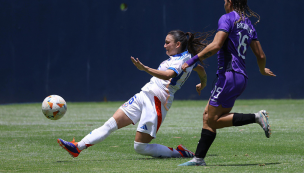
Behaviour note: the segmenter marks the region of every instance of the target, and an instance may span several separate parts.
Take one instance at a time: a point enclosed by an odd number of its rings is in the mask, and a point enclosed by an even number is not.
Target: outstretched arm
[[[266,64],[266,57],[262,49],[260,42],[256,40],[252,40],[251,44],[250,45],[251,48],[257,59],[258,67],[259,65],[259,70],[262,75],[271,76],[277,76],[271,71],[269,70],[271,69],[265,68]]]
[[[193,71],[196,71],[200,79],[200,83],[196,85],[196,90],[200,96],[201,93],[201,90],[206,86],[207,82],[207,77],[204,67],[200,65],[197,65],[197,67],[193,68]]]
[[[223,31],[218,31],[215,36],[213,41],[204,49],[190,60],[189,60],[185,63],[184,63],[182,67],[183,71],[187,70],[185,69],[192,65],[197,61],[199,60],[201,61],[206,59],[217,53],[220,50],[228,36],[228,33],[227,33]]]
[[[156,69],[151,68],[142,64],[137,57],[135,60],[135,58],[131,56],[131,60],[133,63],[139,70],[147,72],[147,73],[160,79],[166,80],[170,80],[168,79],[175,77],[177,74],[172,70],[161,71]]]

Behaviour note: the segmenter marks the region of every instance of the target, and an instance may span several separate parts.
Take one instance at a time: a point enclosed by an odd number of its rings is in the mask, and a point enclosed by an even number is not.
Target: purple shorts
[[[229,71],[222,74],[219,74],[218,79],[218,80],[215,85],[215,86],[211,92],[211,95],[209,103],[211,105],[217,107],[221,104],[223,108],[232,108],[234,105],[236,98],[241,95],[244,90],[245,90],[247,83],[247,79],[243,74],[237,73],[233,71]]]

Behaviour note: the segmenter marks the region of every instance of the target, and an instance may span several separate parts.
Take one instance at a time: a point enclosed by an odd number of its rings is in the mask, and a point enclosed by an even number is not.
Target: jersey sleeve
[[[257,32],[255,30],[253,31],[252,40],[258,40]]]
[[[168,68],[168,69],[172,70],[178,75],[182,72],[182,68],[181,68],[184,62],[181,58],[180,60],[174,60],[170,65]]]
[[[218,22],[218,27],[217,31],[223,31],[227,33],[230,33],[232,27],[231,24],[232,23],[230,19],[228,14],[224,14],[226,15],[222,15]]]

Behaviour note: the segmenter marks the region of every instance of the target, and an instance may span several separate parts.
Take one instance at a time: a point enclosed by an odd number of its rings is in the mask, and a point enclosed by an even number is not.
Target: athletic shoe
[[[204,160],[205,159],[199,158],[194,157],[193,159],[189,161],[179,165],[177,166],[206,166],[206,164]]]
[[[57,141],[62,148],[69,152],[70,155],[75,158],[76,157],[80,154],[81,150],[78,149],[77,146],[78,143],[74,141],[76,140],[73,138],[73,141],[69,142],[66,141],[59,138],[58,140],[57,138]]]
[[[184,146],[182,145],[178,145],[176,149],[181,155],[181,156],[186,158],[190,158],[194,157],[195,154],[189,150]]]
[[[260,125],[263,129],[265,132],[266,137],[269,138],[271,134],[270,123],[269,125],[268,116],[268,112],[267,114],[266,110],[262,110],[258,112],[259,116],[258,122],[256,123],[260,124]]]

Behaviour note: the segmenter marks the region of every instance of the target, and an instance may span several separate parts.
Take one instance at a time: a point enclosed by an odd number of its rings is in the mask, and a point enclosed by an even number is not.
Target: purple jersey
[[[247,77],[245,62],[246,52],[249,47],[252,40],[257,40],[257,34],[255,29],[248,18],[245,18],[245,21],[241,20],[240,22],[236,23],[240,17],[238,13],[233,11],[224,15],[219,19],[218,26],[218,31],[223,31],[229,34],[228,37],[222,47],[218,52],[218,69],[217,74],[224,73],[227,71],[234,71],[242,74]]]

